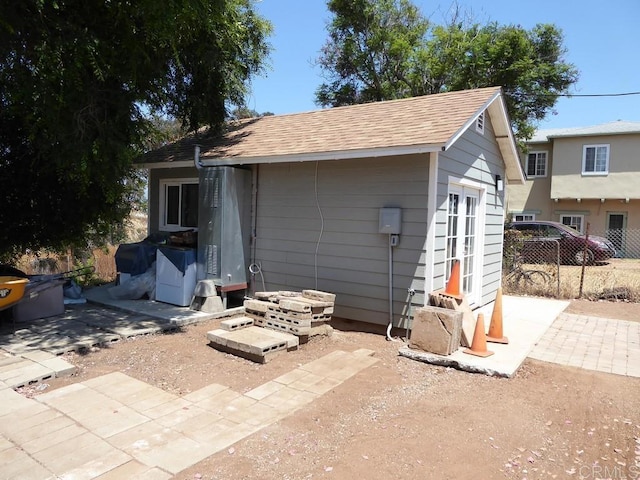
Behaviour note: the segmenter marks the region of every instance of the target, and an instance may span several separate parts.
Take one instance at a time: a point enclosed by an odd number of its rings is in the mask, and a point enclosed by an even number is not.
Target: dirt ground
[[[178,333],[138,337],[86,353],[64,355],[80,369],[76,376],[52,381],[46,391],[117,370],[176,394],[184,394],[215,382],[244,392],[334,350],[374,349],[379,362],[292,415],[176,475],[177,479],[400,479],[633,479],[640,478],[640,397],[640,379],[600,373],[527,360],[512,379],[494,378],[416,362],[397,355],[399,343],[386,341],[382,331],[360,331],[361,324],[336,320],[332,337],[316,337],[296,351],[281,354],[263,366],[215,350],[207,345],[206,332],[217,327],[218,320],[187,327]],[[640,318],[640,304],[578,302],[572,302],[568,311],[636,321]]]

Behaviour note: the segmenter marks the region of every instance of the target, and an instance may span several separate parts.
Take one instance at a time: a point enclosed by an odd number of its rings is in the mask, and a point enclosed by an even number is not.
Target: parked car
[[[525,242],[522,253],[524,260],[530,263],[536,263],[542,261],[557,261],[559,245],[559,255],[561,263],[571,263],[581,265],[586,251],[586,263],[590,264],[606,260],[615,256],[616,252],[613,244],[607,239],[596,236],[589,236],[588,240],[581,234],[574,229],[561,223],[549,221],[524,221],[507,224],[505,228],[521,231]]]

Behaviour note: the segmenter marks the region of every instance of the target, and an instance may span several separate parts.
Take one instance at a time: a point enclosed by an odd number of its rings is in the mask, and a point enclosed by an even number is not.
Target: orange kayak
[[[21,300],[24,294],[26,285],[29,283],[29,279],[14,276],[0,276],[0,311],[11,306]]]

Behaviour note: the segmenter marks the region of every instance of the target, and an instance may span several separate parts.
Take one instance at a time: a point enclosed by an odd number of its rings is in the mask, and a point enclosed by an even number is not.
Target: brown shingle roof
[[[166,146],[147,153],[139,161],[145,164],[186,160],[192,161],[196,144],[201,145],[201,160],[236,160],[240,163],[251,163],[260,159],[279,157],[292,157],[304,155],[356,152],[360,150],[404,148],[409,147],[442,147],[459,133],[500,91],[499,86],[479,89],[451,92],[404,99],[333,108],[295,114],[263,117],[239,121],[224,135],[215,139],[192,135]]]

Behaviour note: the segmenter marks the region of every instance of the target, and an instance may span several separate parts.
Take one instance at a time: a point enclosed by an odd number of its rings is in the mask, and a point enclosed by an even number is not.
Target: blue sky
[[[553,23],[562,29],[565,37],[566,60],[576,65],[580,72],[580,79],[571,92],[577,94],[596,94],[640,91],[640,43],[638,30],[640,23],[640,0],[459,0],[459,5],[468,10],[479,22],[496,21],[502,24],[517,24],[529,29],[538,23]],[[265,76],[254,79],[247,106],[261,113],[269,111],[278,114],[301,112],[318,109],[314,102],[314,92],[322,80],[319,68],[312,65],[327,37],[326,25],[330,17],[324,0],[260,0],[256,5],[259,12],[273,23],[274,29],[270,42],[273,48],[269,71]],[[557,115],[549,115],[538,128],[557,128],[587,126],[618,120],[640,121],[640,95],[633,96],[588,98],[583,97],[561,98],[556,105]],[[453,2],[441,1],[413,0],[424,14],[437,23],[442,23]]]

